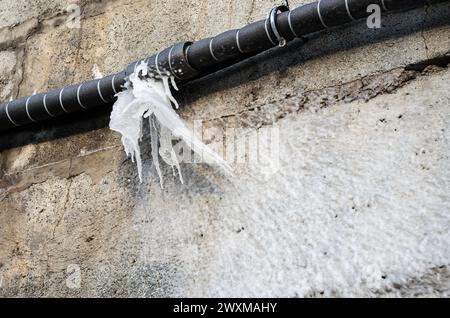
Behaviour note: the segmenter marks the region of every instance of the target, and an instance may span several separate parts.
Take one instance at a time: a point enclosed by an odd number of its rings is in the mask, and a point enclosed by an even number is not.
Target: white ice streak
[[[111,115],[110,128],[120,133],[125,152],[136,162],[141,183],[142,181],[142,163],[140,145],[143,135],[143,118],[149,119],[150,128],[151,152],[153,162],[160,179],[161,187],[164,185],[158,156],[166,163],[171,166],[175,174],[176,167],[182,183],[183,181],[177,156],[172,146],[172,136],[182,141],[206,162],[215,163],[220,166],[227,172],[231,173],[232,169],[222,158],[203,143],[192,131],[172,108],[171,101],[177,109],[179,105],[171,93],[169,79],[176,90],[177,88],[173,77],[163,76],[162,80],[147,77],[148,68],[146,63],[142,63],[137,66],[136,70],[129,78],[125,90],[117,94],[118,99],[114,105]]]

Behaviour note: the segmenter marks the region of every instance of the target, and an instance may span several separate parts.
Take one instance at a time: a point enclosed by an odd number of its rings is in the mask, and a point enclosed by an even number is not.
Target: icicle
[[[126,90],[117,94],[118,99],[114,105],[111,115],[110,129],[120,133],[126,154],[136,161],[140,182],[143,178],[141,154],[139,144],[143,136],[143,119],[148,118],[150,125],[150,135],[152,151],[152,159],[160,180],[161,187],[163,187],[163,180],[159,160],[159,156],[167,164],[172,167],[174,174],[178,173],[181,183],[184,183],[179,162],[172,145],[172,136],[185,142],[192,150],[203,158],[209,163],[215,163],[222,167],[225,171],[231,173],[232,169],[223,159],[208,147],[198,138],[194,134],[174,110],[171,104],[172,102],[177,109],[179,106],[170,89],[170,84],[178,90],[173,76],[163,76],[161,80],[157,80],[153,77],[149,77],[147,64],[142,63],[137,66],[135,73],[129,76],[129,80],[125,85]]]
[[[161,188],[164,188],[162,174],[160,167],[158,153],[158,132],[154,117],[152,115],[150,118],[149,116],[150,129],[151,149],[153,162],[159,177],[160,181]]]
[[[174,76],[170,76],[171,83],[173,88],[177,91],[179,91],[179,89],[176,83],[175,78]]]
[[[167,128],[163,126],[160,130],[160,146],[159,153],[162,159],[168,164],[172,166],[174,176],[176,175],[174,167],[176,167],[178,174],[180,178],[180,182],[183,184],[184,182],[182,177],[181,170],[179,164],[178,159],[172,145],[172,135],[171,131]]]
[[[175,98],[174,98],[170,89],[169,82],[169,78],[165,76],[164,75],[162,79],[163,81],[164,87],[166,96],[168,97],[170,101],[174,104],[176,109],[179,109],[179,105]]]

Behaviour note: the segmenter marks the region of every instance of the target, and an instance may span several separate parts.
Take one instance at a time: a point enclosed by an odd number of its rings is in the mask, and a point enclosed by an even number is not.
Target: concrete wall
[[[219,169],[203,164],[183,164],[184,186],[164,167],[165,189],[161,189],[145,145],[144,183],[140,185],[134,164],[125,158],[119,136],[107,129],[108,109],[82,115],[60,127],[49,124],[43,128],[0,136],[0,296],[107,296],[277,296],[298,297],[351,296],[446,296],[450,295],[450,69],[450,4],[441,5],[386,17],[380,30],[368,30],[364,22],[315,36],[307,43],[297,42],[251,59],[229,70],[187,86],[179,97],[184,107],[179,114],[189,122],[201,121],[206,142],[220,144],[224,130],[237,127],[237,139],[273,131],[279,146],[273,165],[236,162],[234,176],[224,175]],[[2,0],[0,4],[0,100],[4,100],[92,79],[97,71],[107,74],[122,70],[128,63],[154,53],[179,40],[196,40],[264,17],[275,1],[228,0],[218,1],[159,0],[76,0],[83,13],[79,28],[68,28],[67,1]],[[292,5],[309,2],[297,0]]]

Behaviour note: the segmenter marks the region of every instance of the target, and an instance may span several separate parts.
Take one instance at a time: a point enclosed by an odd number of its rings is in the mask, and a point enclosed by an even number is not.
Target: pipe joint
[[[187,57],[187,50],[193,42],[180,42],[164,50],[153,56],[151,56],[143,60],[136,61],[128,66],[126,71],[126,75],[129,76],[136,71],[137,66],[141,63],[146,63],[148,70],[148,76],[159,78],[163,76],[174,76],[179,81],[185,81],[198,76],[199,72],[194,68],[190,64]]]

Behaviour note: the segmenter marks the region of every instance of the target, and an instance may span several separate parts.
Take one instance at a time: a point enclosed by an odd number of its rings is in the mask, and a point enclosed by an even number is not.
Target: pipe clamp
[[[269,19],[271,29],[276,38],[277,43],[278,41],[279,47],[283,47],[286,45],[287,41],[281,34],[278,29],[277,17],[279,13],[290,11],[289,6],[287,5],[279,5],[281,6],[276,6],[272,8],[269,14],[268,21]]]

